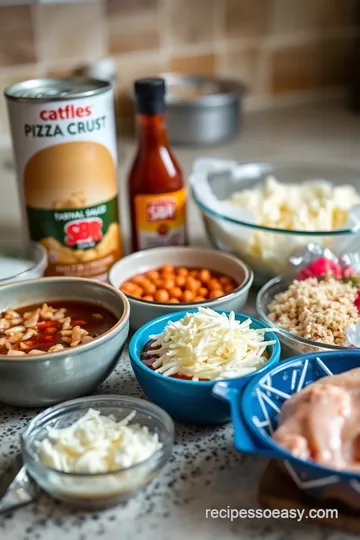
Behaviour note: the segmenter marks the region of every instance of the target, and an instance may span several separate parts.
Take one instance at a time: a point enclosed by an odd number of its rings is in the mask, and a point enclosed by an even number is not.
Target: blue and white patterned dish
[[[275,442],[271,436],[277,425],[277,418],[284,401],[308,385],[325,376],[338,374],[360,366],[360,352],[356,350],[347,350],[342,352],[331,352],[298,356],[269,369],[252,380],[243,391],[236,388],[231,380],[218,382],[213,390],[214,394],[230,402],[234,431],[235,447],[242,452],[258,454],[281,460],[285,469],[299,488],[316,498],[340,500],[351,507],[360,509],[360,472],[341,471],[320,466],[314,462],[298,459]]]

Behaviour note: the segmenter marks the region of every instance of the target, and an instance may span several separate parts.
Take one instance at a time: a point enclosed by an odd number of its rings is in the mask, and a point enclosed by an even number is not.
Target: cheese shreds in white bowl
[[[162,447],[156,433],[150,433],[148,427],[137,424],[128,425],[137,413],[133,412],[118,423],[112,415],[104,416],[94,409],[90,409],[70,427],[62,428],[48,428],[48,436],[38,444],[39,457],[44,465],[64,472],[83,473],[104,473],[130,467],[142,463]]]
[[[250,318],[242,322],[236,320],[233,312],[228,316],[224,313],[219,313],[209,308],[200,308],[196,312],[188,313],[181,319],[177,321],[169,321],[161,334],[151,336],[152,342],[151,349],[147,351],[145,355],[156,357],[151,367],[157,372],[165,376],[180,375],[188,377],[195,381],[203,379],[210,380],[228,379],[246,375],[252,373],[268,362],[269,358],[265,350],[268,346],[273,345],[276,341],[265,341],[265,333],[273,329],[259,329],[251,328],[252,322]]]

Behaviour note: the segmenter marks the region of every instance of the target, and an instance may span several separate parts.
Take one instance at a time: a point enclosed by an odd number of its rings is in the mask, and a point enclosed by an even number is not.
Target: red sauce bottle
[[[139,143],[137,153],[130,172],[128,183],[128,190],[131,214],[132,250],[136,251],[153,247],[183,245],[187,244],[186,221],[186,191],[184,187],[182,173],[168,143],[165,119],[165,81],[159,77],[135,80],[136,114],[138,139]]]

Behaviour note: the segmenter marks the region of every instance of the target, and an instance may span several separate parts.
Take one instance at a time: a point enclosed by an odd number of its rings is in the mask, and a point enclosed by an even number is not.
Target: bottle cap
[[[143,78],[135,81],[134,86],[136,102],[136,109],[138,113],[148,115],[160,114],[165,112],[165,92],[166,88],[164,79],[160,78]]]

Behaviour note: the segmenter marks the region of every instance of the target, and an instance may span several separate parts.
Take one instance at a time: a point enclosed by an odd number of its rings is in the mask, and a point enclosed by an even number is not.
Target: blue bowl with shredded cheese
[[[142,326],[133,336],[130,342],[129,351],[132,368],[140,386],[148,398],[168,412],[175,419],[186,423],[209,424],[225,423],[231,419],[230,406],[213,395],[213,387],[220,380],[232,379],[232,385],[237,389],[241,389],[256,375],[277,364],[280,358],[280,344],[276,335],[261,322],[247,315],[225,311],[214,311],[210,309],[199,308],[170,314],[153,320]]]

